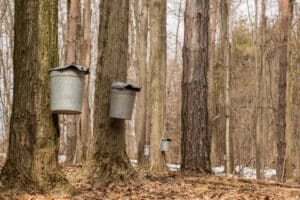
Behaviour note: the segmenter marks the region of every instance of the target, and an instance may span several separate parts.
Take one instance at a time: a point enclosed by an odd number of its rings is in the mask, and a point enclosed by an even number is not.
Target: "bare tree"
[[[202,173],[211,173],[210,154],[210,150],[211,136],[208,130],[208,115],[207,100],[208,96],[207,75],[208,66],[209,36],[208,32],[209,22],[209,1],[202,1],[186,0],[185,25],[185,32],[183,52],[183,66],[182,89],[182,138],[181,142],[182,152],[182,163],[181,168],[185,171],[196,171]]]

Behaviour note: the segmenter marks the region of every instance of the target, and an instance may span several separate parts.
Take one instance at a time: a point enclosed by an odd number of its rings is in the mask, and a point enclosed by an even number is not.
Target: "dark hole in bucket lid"
[[[112,84],[112,88],[115,89],[125,89],[134,91],[139,92],[141,89],[141,87],[135,85],[122,82],[113,82]]]
[[[77,70],[86,73],[84,74],[89,74],[89,68],[83,67],[85,66],[75,65],[65,65],[67,66],[52,68],[50,69],[49,72],[54,71],[60,71],[64,70],[69,69]]]

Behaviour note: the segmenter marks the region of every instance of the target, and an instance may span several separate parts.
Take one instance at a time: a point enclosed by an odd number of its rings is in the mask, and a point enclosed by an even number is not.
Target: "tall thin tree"
[[[164,135],[164,121],[165,109],[164,105],[165,101],[165,80],[167,51],[166,34],[166,16],[167,0],[150,0],[150,46],[151,50],[150,55],[151,79],[150,87],[151,95],[151,122],[150,143],[151,147],[150,160],[150,170],[156,172],[162,171],[166,166],[164,153],[160,149],[161,140]]]
[[[285,174],[284,165],[286,146],[286,140],[285,136],[286,128],[286,91],[287,79],[286,79],[288,63],[288,50],[287,52],[288,44],[288,39],[289,17],[289,0],[280,0],[281,14],[280,13],[281,18],[280,25],[280,33],[279,56],[279,74],[278,89],[279,87],[278,103],[276,131],[277,147],[277,167],[276,172],[278,181],[283,182],[285,181]]]

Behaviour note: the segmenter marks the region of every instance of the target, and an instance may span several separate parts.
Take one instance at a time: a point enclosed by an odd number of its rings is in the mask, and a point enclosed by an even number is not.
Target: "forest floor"
[[[205,199],[228,199],[232,200],[241,199],[260,199],[264,200],[273,199],[300,200],[300,186],[292,183],[286,184],[279,184],[272,180],[266,181],[260,181],[235,177],[230,178],[223,176],[214,176],[184,175],[178,172],[170,172],[163,174],[154,176],[146,173],[140,172],[141,176],[141,180],[133,184],[111,184],[107,187],[92,187],[88,181],[76,181],[74,178],[82,166],[79,165],[77,166],[64,166],[63,170],[69,180],[76,188],[78,193],[73,197],[60,197],[49,195],[28,194],[20,192],[11,191],[0,194],[0,199],[23,200],[68,200],[66,199],[83,200],[112,199],[121,199],[127,200],[131,199],[135,200],[148,199]]]

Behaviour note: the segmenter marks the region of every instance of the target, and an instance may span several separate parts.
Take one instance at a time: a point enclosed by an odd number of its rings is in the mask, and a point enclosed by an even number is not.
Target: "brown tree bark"
[[[196,171],[202,173],[211,173],[210,154],[211,136],[208,130],[208,114],[207,101],[208,95],[207,76],[208,64],[209,36],[208,32],[209,24],[209,1],[202,1],[186,0],[185,25],[185,31],[183,53],[183,68],[182,91],[182,139],[181,143],[182,151],[182,160],[181,169],[184,171]]]
[[[165,101],[165,80],[167,52],[166,29],[166,8],[167,4],[166,0],[151,0],[150,3],[150,54],[151,80],[150,84],[151,100],[151,122],[150,145],[151,152],[150,155],[150,170],[153,172],[159,172],[163,171],[166,167],[165,153],[160,150],[161,139],[164,137],[164,121],[165,109],[164,105]]]
[[[217,162],[215,161],[217,156],[217,149],[219,148],[216,141],[217,141],[216,126],[215,121],[217,116],[216,115],[216,100],[215,79],[215,73],[216,57],[215,53],[216,49],[215,47],[216,33],[217,24],[218,4],[218,0],[212,0],[211,3],[210,8],[211,6],[210,13],[210,32],[209,37],[210,35],[209,48],[209,59],[208,80],[208,103],[209,125],[209,131],[212,137],[211,148],[211,156],[212,166],[216,165]]]
[[[140,166],[146,165],[147,158],[144,154],[144,147],[146,143],[146,121],[147,101],[146,92],[148,88],[147,85],[147,50],[148,44],[147,46],[148,40],[147,42],[148,34],[148,11],[149,9],[148,0],[142,0],[141,13],[135,13],[136,17],[137,27],[137,46],[138,72],[138,82],[142,89],[138,95],[136,111],[135,131],[137,138],[137,142],[138,162]],[[139,2],[138,0],[134,1],[137,12]]]
[[[277,160],[277,167],[276,171],[277,177],[279,182],[285,182],[285,175],[284,164],[285,160],[286,142],[285,134],[286,130],[286,91],[287,79],[286,79],[288,63],[288,54],[287,50],[288,46],[287,42],[288,42],[289,15],[289,0],[281,0],[281,13],[280,32],[280,36],[281,40],[279,46],[279,78],[278,87],[279,89],[278,102],[277,121],[276,126]]]
[[[232,134],[230,128],[230,88],[230,53],[229,30],[229,19],[230,1],[226,0],[222,0],[220,3],[221,26],[221,63],[224,69],[224,81],[225,79],[224,86],[225,84],[224,91],[225,97],[224,101],[225,105],[225,148],[226,146],[225,164],[226,174],[231,174],[233,171],[234,166],[233,157],[233,148],[232,139],[233,141]]]
[[[50,111],[50,90],[48,69],[58,66],[57,41],[57,1],[53,0],[36,1],[32,0],[23,1],[17,0],[15,3],[15,27],[14,74],[14,93],[13,108],[10,128],[9,147],[7,159],[1,173],[1,180],[5,187],[23,189],[29,191],[36,190],[40,192],[47,192],[51,190],[58,190],[64,192],[71,192],[73,189],[61,173],[58,164],[58,144],[59,140],[58,127],[58,119],[57,115],[52,115]]]
[[[100,13],[99,42],[98,47],[99,51],[99,55],[96,73],[95,94],[95,110],[94,115],[95,117],[94,134],[92,139],[91,150],[88,156],[88,161],[85,166],[85,170],[88,174],[88,177],[96,184],[107,184],[114,181],[126,181],[135,178],[136,174],[132,167],[125,150],[125,120],[109,118],[110,99],[111,85],[113,81],[126,81],[127,73],[128,37],[128,24],[129,0],[122,1],[116,0],[102,0],[100,3]]]
[[[80,0],[68,0],[68,23],[67,40],[66,59],[66,63],[67,65],[72,64],[76,64],[76,63],[79,59],[79,50],[80,28]],[[66,155],[66,162],[74,162],[76,149],[76,136],[77,136],[79,131],[80,131],[78,126],[79,120],[79,116],[75,115],[67,115],[67,132]]]
[[[297,136],[295,135],[297,127],[297,123],[295,119],[294,120],[295,115],[293,111],[295,108],[294,109],[295,100],[297,103],[297,98],[295,98],[297,92],[295,92],[295,82],[292,77],[296,75],[293,74],[294,69],[292,69],[294,65],[292,56],[293,54],[291,48],[288,48],[288,53],[289,63],[287,67],[287,75],[286,108],[286,148],[285,163],[285,167],[286,179],[292,179],[293,177],[293,172],[294,170],[293,165],[294,157],[293,151],[297,148],[294,141]],[[294,4],[294,0],[289,0],[289,28],[288,32],[289,36],[289,41],[292,41],[292,36],[291,32],[292,28]]]
[[[78,124],[79,126],[77,131],[76,142],[76,148],[74,162],[82,162],[86,160],[86,155],[87,149],[88,139],[91,133],[90,120],[89,94],[89,76],[86,76],[85,79],[83,91],[82,112]],[[79,63],[83,65],[89,69],[90,63],[90,50],[91,38],[90,34],[91,28],[91,0],[85,0],[84,3],[83,15],[83,19],[81,23],[80,46],[80,58]]]

